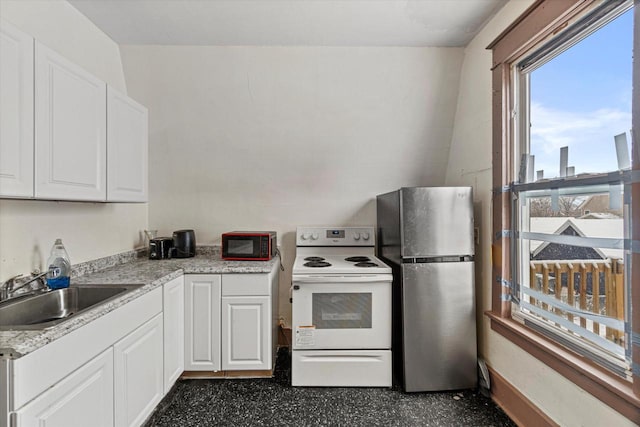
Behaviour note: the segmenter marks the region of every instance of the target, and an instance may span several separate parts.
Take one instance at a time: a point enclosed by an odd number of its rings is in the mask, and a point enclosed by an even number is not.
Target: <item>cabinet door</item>
[[[181,276],[164,285],[163,292],[164,343],[164,394],[168,392],[184,370],[184,278]]]
[[[0,25],[0,182],[0,196],[11,197],[33,197],[33,163],[34,137],[33,120],[34,115],[33,84],[33,51],[34,39],[6,22],[1,20]]]
[[[220,275],[185,275],[185,371],[217,371],[221,369],[220,356],[220,311],[221,279]]]
[[[17,426],[65,427],[104,426],[112,427],[114,422],[113,352],[111,346],[108,350],[96,357],[16,412],[14,415]]]
[[[271,369],[270,332],[270,297],[222,297],[222,370],[266,370]]]
[[[123,202],[147,202],[148,175],[148,109],[109,86],[107,90],[107,200]]]
[[[125,337],[114,345],[114,370],[115,426],[140,426],[163,397],[163,320],[162,313],[158,315]]]
[[[35,197],[47,199],[106,201],[106,84],[97,78],[40,43],[36,42],[35,49]]]

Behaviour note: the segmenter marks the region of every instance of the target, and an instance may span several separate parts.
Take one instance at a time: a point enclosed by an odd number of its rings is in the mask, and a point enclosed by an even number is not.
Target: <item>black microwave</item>
[[[260,260],[264,261],[272,259],[276,255],[277,245],[277,235],[275,231],[235,231],[222,234],[222,259],[229,260]]]

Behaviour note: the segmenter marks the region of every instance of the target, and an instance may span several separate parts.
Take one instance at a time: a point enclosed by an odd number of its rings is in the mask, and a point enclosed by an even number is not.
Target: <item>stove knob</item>
[[[370,234],[366,232],[362,234],[362,236],[364,240],[369,240],[370,236]]]
[[[307,234],[301,234],[300,238],[303,240],[307,240],[309,237],[309,235]]]
[[[314,233],[311,235],[311,239],[313,240],[317,240],[319,237],[320,236],[316,233]]]
[[[354,233],[355,234],[353,236],[354,240],[358,241],[356,240],[360,240],[360,233]]]

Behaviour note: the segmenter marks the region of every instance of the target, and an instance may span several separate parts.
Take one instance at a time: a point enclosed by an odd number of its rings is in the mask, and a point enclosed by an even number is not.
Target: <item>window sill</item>
[[[632,421],[640,425],[640,398],[634,395],[631,382],[625,380],[609,372],[583,357],[559,345],[519,323],[509,318],[503,318],[490,311],[484,312],[491,319],[491,329],[509,340],[581,388],[608,405]]]

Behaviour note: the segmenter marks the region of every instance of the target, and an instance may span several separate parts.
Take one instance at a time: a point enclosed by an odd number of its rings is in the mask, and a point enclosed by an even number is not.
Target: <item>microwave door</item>
[[[254,259],[258,258],[260,253],[259,248],[259,240],[254,236],[250,236],[233,235],[223,237],[223,257],[227,259],[246,260]]]
[[[229,240],[227,248],[229,256],[248,257],[254,255],[256,251],[254,247],[255,243],[254,239],[250,238],[245,238],[235,237]]]

